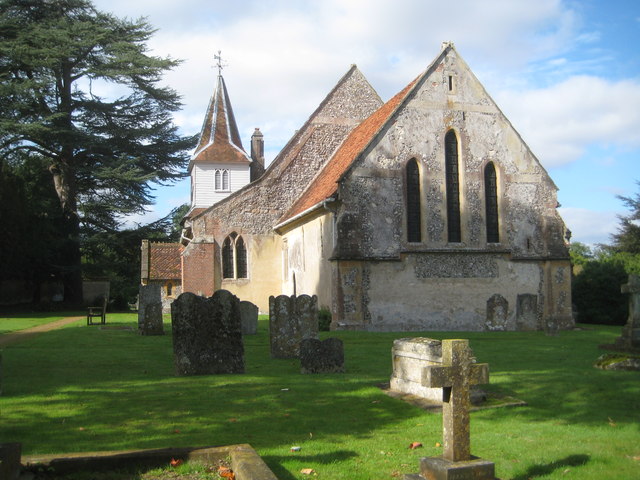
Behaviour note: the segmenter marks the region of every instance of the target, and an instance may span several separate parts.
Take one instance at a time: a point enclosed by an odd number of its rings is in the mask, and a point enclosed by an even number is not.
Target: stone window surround
[[[225,237],[220,250],[222,271],[222,281],[225,282],[240,280],[246,280],[249,278],[248,243],[243,237],[243,236],[234,231]],[[228,255],[227,250],[228,247],[233,258],[229,259],[232,264],[225,268],[225,255]],[[238,253],[239,247],[243,249],[244,253],[244,262],[239,258]],[[244,272],[239,272],[241,264],[242,265]],[[232,272],[224,271],[231,268]],[[226,275],[227,273],[231,273],[231,275]]]

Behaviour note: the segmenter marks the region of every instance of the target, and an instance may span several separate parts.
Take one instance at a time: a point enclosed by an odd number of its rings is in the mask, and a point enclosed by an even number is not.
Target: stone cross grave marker
[[[629,349],[640,348],[640,277],[633,275],[629,275],[627,284],[622,285],[621,292],[629,294],[629,314],[627,322],[623,328],[621,336],[616,341],[616,345],[622,348]]]
[[[422,458],[421,463],[422,476],[426,478],[461,479],[494,479],[494,463],[470,456],[470,390],[472,385],[488,383],[489,379],[488,364],[473,363],[473,356],[467,340],[460,339],[442,340],[442,365],[426,366],[423,372],[423,384],[429,388],[443,388],[443,457]]]

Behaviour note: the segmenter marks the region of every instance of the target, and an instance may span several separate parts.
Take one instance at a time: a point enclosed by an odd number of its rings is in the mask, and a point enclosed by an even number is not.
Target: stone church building
[[[242,147],[227,90],[221,75],[207,112],[199,143],[189,167],[192,183],[191,209],[185,218],[181,252],[182,290],[209,296],[217,289],[225,289],[267,311],[270,295],[316,294],[319,304],[332,312],[332,328],[377,331],[456,330],[528,330],[571,327],[571,274],[565,225],[557,212],[556,187],[544,168],[450,43],[445,43],[437,57],[421,74],[385,104],[357,68],[352,65],[265,171],[262,134],[256,128],[248,156]]]

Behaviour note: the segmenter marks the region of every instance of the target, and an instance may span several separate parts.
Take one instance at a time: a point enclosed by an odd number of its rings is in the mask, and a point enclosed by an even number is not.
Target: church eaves
[[[190,171],[194,163],[213,163],[227,164],[232,163],[250,164],[251,160],[244,150],[242,144],[224,80],[222,75],[218,75],[217,85],[214,94],[211,99],[206,113],[201,132],[199,142],[189,164]]]

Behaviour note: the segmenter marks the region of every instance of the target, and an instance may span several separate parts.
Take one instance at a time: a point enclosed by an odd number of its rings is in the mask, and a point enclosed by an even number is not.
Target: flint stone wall
[[[172,304],[172,321],[174,360],[176,375],[184,376],[188,375],[244,373],[244,352],[240,316],[240,301],[236,296],[225,290],[218,290],[209,298],[201,297],[191,293],[182,293]]]
[[[300,348],[301,373],[305,374],[328,373],[344,373],[344,348],[342,340],[335,338],[329,338],[323,341],[313,338],[306,338],[301,341]]]
[[[138,330],[141,335],[164,335],[162,313],[163,307],[162,303],[161,286],[158,284],[150,284],[148,285],[140,285],[139,290],[138,323]]]
[[[269,297],[270,335],[271,357],[276,358],[298,358],[300,354],[300,342],[306,338],[318,338],[318,315],[317,296],[302,295],[298,296],[291,296],[281,295],[277,297]]]

